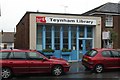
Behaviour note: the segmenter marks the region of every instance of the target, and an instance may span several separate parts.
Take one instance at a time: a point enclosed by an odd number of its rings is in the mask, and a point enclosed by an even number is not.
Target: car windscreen
[[[97,53],[97,51],[92,49],[86,52],[88,53],[84,54],[91,57],[94,57]]]

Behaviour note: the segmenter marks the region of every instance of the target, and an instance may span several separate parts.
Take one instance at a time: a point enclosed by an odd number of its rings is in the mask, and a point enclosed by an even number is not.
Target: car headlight
[[[71,65],[67,62],[66,64],[69,66]]]

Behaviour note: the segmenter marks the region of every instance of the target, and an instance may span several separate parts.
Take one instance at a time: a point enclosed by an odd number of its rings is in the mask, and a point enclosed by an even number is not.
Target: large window
[[[41,25],[37,25],[37,49],[40,49],[41,51],[42,47],[42,30],[43,26]]]
[[[80,32],[79,36],[80,38],[84,38],[84,34],[85,36],[84,31],[84,26],[80,26],[82,27],[79,27],[79,32]]]
[[[87,27],[87,36],[88,38],[92,38],[93,36],[92,37],[93,34],[92,28],[93,29],[92,27],[91,27]]]
[[[64,26],[63,29],[63,48],[67,48],[68,50],[68,26]]]
[[[76,35],[77,27],[75,26],[71,26],[71,32],[72,38],[71,36],[72,40],[72,50],[76,50]]]
[[[56,50],[60,50],[60,27],[61,26],[57,25],[53,28],[55,28],[55,48]]]
[[[52,48],[51,47],[51,28],[53,28],[49,25],[46,25],[46,49]]]
[[[106,20],[105,26],[108,27],[113,27],[113,16],[106,16],[105,22]]]

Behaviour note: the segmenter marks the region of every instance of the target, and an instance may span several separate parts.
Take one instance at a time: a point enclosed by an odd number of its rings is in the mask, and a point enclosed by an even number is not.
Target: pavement
[[[69,62],[71,66],[70,69],[71,70],[67,73],[78,73],[85,72],[85,67],[82,65],[81,61],[77,61],[79,62]]]

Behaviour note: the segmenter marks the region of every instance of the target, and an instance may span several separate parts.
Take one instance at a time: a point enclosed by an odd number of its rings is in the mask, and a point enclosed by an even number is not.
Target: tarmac
[[[76,73],[85,72],[85,68],[81,63],[81,61],[77,61],[79,62],[69,62],[71,67],[70,66],[70,71],[67,73]]]

